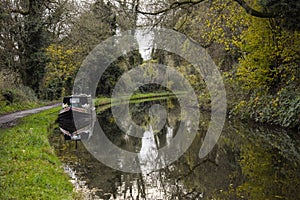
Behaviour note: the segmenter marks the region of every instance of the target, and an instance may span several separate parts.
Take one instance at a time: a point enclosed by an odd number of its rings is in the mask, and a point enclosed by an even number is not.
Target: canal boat
[[[66,140],[79,140],[83,137],[90,136],[88,135],[92,133],[92,129],[94,124],[94,118],[95,109],[92,102],[91,96],[82,94],[80,95],[74,95],[68,96],[63,98],[62,109],[60,110],[58,119],[59,127],[64,136]]]

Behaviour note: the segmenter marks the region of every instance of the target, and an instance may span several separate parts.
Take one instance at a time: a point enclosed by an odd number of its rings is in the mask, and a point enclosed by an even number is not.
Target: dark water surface
[[[300,144],[299,133],[282,129],[262,126],[257,124],[243,123],[237,121],[227,120],[220,138],[213,150],[205,159],[200,160],[197,156],[207,129],[209,116],[202,115],[198,133],[193,143],[185,154],[169,166],[155,172],[134,174],[118,171],[104,165],[94,158],[86,149],[82,142],[78,142],[78,149],[75,148],[75,142],[64,141],[63,136],[58,130],[51,136],[50,140],[62,162],[71,168],[77,178],[85,182],[88,187],[94,190],[99,199],[198,199],[288,199],[293,200],[300,199]],[[116,145],[127,150],[139,152],[149,145],[158,148],[168,145],[174,135],[180,116],[176,114],[175,107],[168,116],[165,128],[155,136],[155,143],[135,138],[122,133],[113,122],[111,114],[108,110],[100,114],[98,118],[100,124],[109,139]],[[144,109],[136,105],[135,110],[132,115],[137,122],[147,121]],[[89,197],[92,199],[97,197]]]

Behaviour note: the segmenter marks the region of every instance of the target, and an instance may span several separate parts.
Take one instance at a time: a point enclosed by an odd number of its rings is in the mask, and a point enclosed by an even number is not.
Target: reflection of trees
[[[298,199],[300,195],[298,192],[300,188],[299,184],[300,180],[299,161],[299,149],[297,149],[297,143],[289,137],[285,131],[281,130],[260,129],[247,127],[239,123],[227,124],[226,129],[218,144],[206,159],[200,161],[197,155],[201,141],[201,137],[197,137],[190,149],[176,162],[167,168],[161,170],[168,178],[165,180],[174,180],[174,189],[171,194],[172,199],[194,199],[202,197],[205,199],[262,199]]]
[[[103,199],[113,198],[118,199],[237,199],[299,199],[300,180],[299,163],[299,145],[282,130],[259,129],[232,122],[226,124],[223,134],[218,143],[210,154],[205,159],[199,160],[198,155],[199,149],[206,131],[210,117],[202,114],[199,132],[193,143],[186,153],[178,160],[165,168],[148,174],[130,174],[117,171],[103,165],[94,158],[80,144],[78,149],[71,148],[67,149],[65,143],[60,143],[59,154],[73,163],[88,181],[88,185],[92,188],[99,188],[97,195]],[[111,141],[123,148],[132,151],[138,151],[142,145],[140,139],[135,139],[130,136],[128,140],[124,140],[124,136],[112,121],[110,112],[103,112],[99,121],[107,125],[105,132]],[[177,110],[168,109],[167,125],[160,132],[156,133],[156,144],[159,149],[168,144],[167,127],[173,127],[173,137],[176,132],[180,117]],[[147,109],[152,104],[144,104],[143,108],[132,106],[133,119],[144,126],[149,118]]]
[[[174,165],[177,171],[186,172],[177,174],[183,182],[186,188],[197,191],[203,191],[205,198],[236,199],[274,199],[278,198],[285,199],[299,199],[299,184],[300,180],[299,163],[299,150],[296,143],[282,130],[278,131],[267,129],[252,129],[241,124],[237,123],[233,125],[228,125],[221,138],[217,149],[213,152],[217,157],[218,162],[213,164],[215,156],[208,156],[207,160],[202,161],[188,152]],[[194,152],[191,146],[190,152]]]
[[[271,138],[266,137],[262,139],[260,134],[266,134],[270,136],[275,133],[267,132],[262,133],[261,131],[255,132],[250,129],[251,133],[248,142],[241,145],[240,150],[240,163],[243,174],[246,177],[244,183],[237,187],[236,192],[239,196],[243,196],[248,199],[299,199],[300,195],[298,191],[300,190],[299,183],[300,183],[299,160],[290,160],[295,159],[292,154],[299,152],[294,152],[294,147],[295,143],[291,140],[288,141],[284,138],[290,137],[283,131],[277,132],[277,136],[272,138],[273,141],[263,141]]]

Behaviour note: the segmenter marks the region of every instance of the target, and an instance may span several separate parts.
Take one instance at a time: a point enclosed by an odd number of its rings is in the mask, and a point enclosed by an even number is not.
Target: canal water
[[[81,199],[130,199],[134,200],[141,199],[159,200],[176,199],[251,199],[255,200],[266,199],[288,199],[293,200],[300,199],[300,140],[299,133],[288,130],[232,120],[227,120],[217,144],[207,157],[199,160],[198,153],[208,127],[210,117],[208,113],[202,113],[197,134],[192,144],[184,154],[177,160],[164,168],[152,172],[132,173],[127,173],[113,169],[101,163],[89,152],[80,140],[76,149],[74,141],[65,141],[58,129],[51,136],[50,141],[64,165],[66,170],[75,186],[85,194]],[[153,128],[148,120],[148,111],[150,104],[146,103],[131,106],[133,120],[149,128],[145,132],[149,137],[141,139],[123,133],[118,127],[114,121],[110,110],[104,111],[98,115],[98,121],[106,135],[114,144],[128,151],[138,152],[142,158],[151,159],[147,154],[171,143],[180,122],[179,107],[167,103],[169,108],[165,126],[160,132],[154,134]]]

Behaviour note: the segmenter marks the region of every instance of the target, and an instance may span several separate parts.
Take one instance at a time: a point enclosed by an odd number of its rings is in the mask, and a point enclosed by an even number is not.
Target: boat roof
[[[66,96],[63,98],[63,102],[64,104],[68,103],[66,104],[71,104],[71,99],[76,99],[74,98],[79,99],[80,99],[79,102],[76,103],[82,102],[80,103],[89,103],[87,102],[91,101],[91,95],[79,94],[81,95],[74,95]]]
[[[81,94],[78,94],[74,95],[66,96],[63,98],[67,98],[78,97],[85,97],[90,98],[91,96],[92,95]]]

